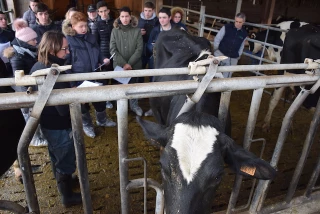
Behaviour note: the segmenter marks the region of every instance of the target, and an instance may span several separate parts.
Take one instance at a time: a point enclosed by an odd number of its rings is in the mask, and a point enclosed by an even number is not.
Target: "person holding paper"
[[[142,69],[142,62],[141,58],[143,47],[143,41],[141,33],[140,28],[138,28],[138,20],[135,16],[131,16],[131,11],[129,7],[122,7],[120,10],[120,16],[116,19],[114,23],[114,27],[111,34],[110,45],[110,53],[113,54],[115,53],[114,57],[113,66],[115,68],[118,66],[123,68],[125,70],[129,70]],[[142,116],[143,112],[141,108],[139,107],[137,98],[129,100],[130,108],[133,112],[135,112],[138,116]],[[137,83],[137,78],[131,78],[130,83]]]
[[[79,12],[75,12],[72,16],[70,20],[66,20],[63,24],[62,30],[66,37],[68,41],[70,49],[70,53],[68,57],[68,61],[72,66],[71,73],[82,73],[95,72],[95,69],[100,66],[98,65],[103,63],[108,64],[110,63],[110,59],[106,58],[102,59],[100,51],[98,44],[94,35],[88,32],[87,17],[83,13]],[[105,102],[96,102],[91,104],[95,107],[96,120],[97,126],[112,127],[116,126],[116,123],[109,118],[106,113],[106,109]],[[89,110],[89,104],[87,103],[82,105],[82,111],[83,129],[85,133],[88,137],[94,138],[95,134],[93,125]],[[71,83],[72,87],[77,87],[83,82],[81,81]]]

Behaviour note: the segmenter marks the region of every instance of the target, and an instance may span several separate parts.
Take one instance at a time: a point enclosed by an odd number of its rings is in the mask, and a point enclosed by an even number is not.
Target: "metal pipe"
[[[320,171],[320,154],[318,158],[317,164],[312,174],[308,184],[304,195],[308,198],[310,198],[310,196],[312,192],[314,189],[316,182],[318,179]]]
[[[254,90],[251,103],[250,108],[247,124],[244,137],[243,145],[244,149],[249,150],[251,145],[252,139],[254,132],[255,127],[258,113],[259,111],[261,100],[263,93],[263,88],[259,88]],[[229,201],[229,205],[228,206],[227,213],[231,213],[234,209],[238,198],[242,182],[242,180],[243,176],[237,174],[236,179]]]
[[[320,111],[320,101],[319,99],[316,107],[316,111],[314,113],[307,136],[306,137],[304,145],[299,161],[297,165],[294,173],[289,187],[287,193],[285,200],[288,204],[291,201],[294,194],[303,169],[311,147],[314,141],[314,139],[317,129],[319,125]]]
[[[149,187],[153,188],[156,192],[156,203],[155,214],[163,214],[164,212],[164,199],[163,190],[160,184],[152,179],[148,178],[147,177],[147,181],[148,187]],[[134,179],[128,184],[127,189],[129,190],[143,187],[144,185],[144,179]]]
[[[227,120],[229,116],[229,112],[230,100],[232,91],[226,91],[221,93],[220,102],[219,108],[218,117],[222,124],[222,129],[226,131],[225,129]]]
[[[86,156],[84,139],[83,134],[82,116],[81,111],[81,104],[79,103],[73,103],[69,105],[70,109],[70,113],[72,125],[72,129],[74,141],[75,152],[76,156],[76,160],[78,168],[80,186],[84,213],[88,214],[92,214],[93,210],[90,191],[90,187],[89,183],[88,172]]]
[[[136,77],[149,76],[172,75],[176,75],[189,74],[189,68],[166,68],[164,69],[153,69],[135,70],[134,72],[122,71],[96,72],[90,73],[68,74],[63,74],[58,77],[57,82],[65,82],[87,80],[110,79],[118,77],[122,78],[125,77]],[[306,63],[298,63],[294,64],[285,64],[251,65],[247,65],[225,66],[219,66],[216,73],[223,72],[245,72],[249,71],[272,70],[280,70],[303,69],[315,69],[319,68],[319,63],[304,64]],[[10,86],[16,84],[13,78],[0,78],[0,86]],[[34,85],[34,78],[37,78],[29,75],[22,77],[26,80],[20,85]],[[37,84],[43,83],[44,77],[42,81],[38,76]],[[205,72],[198,74],[204,74]]]
[[[136,158],[132,158],[123,160],[126,162],[137,161],[143,161],[144,165],[144,185],[143,183],[144,191],[144,214],[147,214],[147,190],[148,186],[147,179],[147,162],[143,157],[140,157]],[[131,180],[130,183],[132,182]]]
[[[53,90],[46,105],[50,106],[70,104],[74,102],[78,102],[82,103],[87,102],[97,102],[123,99],[144,98],[175,95],[182,94],[193,93],[198,86],[198,82],[191,80],[187,81],[155,82],[150,83],[123,85],[112,85],[88,88],[66,89],[61,89]],[[234,78],[218,79],[213,79],[206,90],[207,93],[215,92],[239,90],[247,90],[261,88],[272,88],[282,86],[289,86],[305,84],[311,84],[318,80],[318,76],[302,74],[300,75],[283,76],[285,75],[269,76],[235,77]],[[36,99],[39,92],[35,92],[29,95],[21,92],[17,92],[13,93],[0,94],[0,110],[20,108],[23,107],[31,107]]]
[[[38,202],[34,180],[32,173],[31,163],[28,151],[28,148],[34,134],[38,126],[39,120],[38,118],[34,118],[33,116],[30,116],[28,120],[21,136],[19,142],[17,150],[20,167],[22,171],[22,175],[24,188],[26,195],[27,202],[28,206],[30,212],[40,213],[40,210]]]
[[[12,212],[16,214],[26,214],[27,212],[26,208],[25,208],[18,204],[17,203],[5,200],[0,200],[0,210],[8,211]]]
[[[118,134],[118,140],[119,162],[119,170],[120,184],[121,206],[121,213],[124,214],[128,214],[129,212],[129,194],[127,191],[127,187],[129,183],[128,168],[128,162],[127,164],[126,160],[128,157],[128,100],[126,99],[120,99],[122,100],[117,100],[117,112]]]
[[[283,120],[282,125],[277,142],[270,165],[274,167],[276,167],[279,160],[283,145],[288,134],[290,124],[294,115],[298,109],[302,104],[311,91],[317,90],[319,86],[319,79],[310,90],[310,91],[303,89],[300,92],[292,104],[289,108]],[[267,190],[271,182],[270,180],[266,181],[264,181],[260,180],[256,189],[254,197],[249,210],[250,213],[254,213],[262,209],[262,205],[267,194]]]

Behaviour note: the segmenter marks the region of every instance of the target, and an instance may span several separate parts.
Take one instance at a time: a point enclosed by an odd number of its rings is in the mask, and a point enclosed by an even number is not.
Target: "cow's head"
[[[181,213],[185,214],[208,213],[213,199],[213,196],[221,180],[224,169],[224,163],[227,163],[236,173],[261,179],[272,179],[276,173],[274,169],[266,162],[258,158],[254,155],[235,144],[233,140],[222,132],[221,123],[216,117],[204,113],[194,112],[189,112],[181,115],[167,128],[155,123],[137,118],[139,123],[143,129],[145,136],[153,142],[157,142],[164,147],[160,158],[162,179],[163,179],[166,213],[171,214]]]
[[[155,46],[156,57],[155,60],[155,68],[171,68],[186,67],[190,61],[194,61],[199,55],[203,50],[211,51],[212,47],[210,42],[206,39],[202,37],[193,36],[187,33],[187,32],[176,27],[174,27],[168,31],[162,31],[157,40]],[[156,60],[160,58],[162,60]]]

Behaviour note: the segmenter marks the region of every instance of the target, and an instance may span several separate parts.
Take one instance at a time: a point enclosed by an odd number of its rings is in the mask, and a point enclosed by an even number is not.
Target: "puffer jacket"
[[[72,68],[71,73],[83,73],[94,72],[99,65],[103,61],[101,56],[100,51],[95,35],[91,34],[88,32],[83,35],[76,34],[76,31],[72,29],[70,24],[70,20],[66,20],[63,24],[62,30],[69,44],[70,49],[70,53],[68,57],[68,61],[67,64],[71,64]],[[72,86],[78,86],[83,82],[78,82],[76,83],[72,83]]]
[[[38,37],[37,36],[37,40],[38,44],[39,44],[41,40],[44,33],[51,30],[60,31],[61,33],[61,26],[58,25],[51,21],[49,25],[40,25],[38,21],[36,21],[35,26],[34,24],[31,28],[36,32]]]
[[[15,39],[15,35],[14,31],[12,31],[9,27],[5,29],[0,28],[0,43],[5,43],[13,41],[14,37]]]
[[[98,16],[97,18],[93,20],[89,19],[88,20],[88,28],[89,26],[90,33],[96,35],[97,33],[97,26]]]
[[[112,33],[114,19],[110,18],[107,20],[102,20],[99,16],[97,23],[96,22],[97,27],[96,38],[97,36],[97,41],[100,47],[101,54],[103,58],[110,58],[111,54],[110,53],[110,43],[111,31]]]
[[[31,27],[36,24],[36,18],[34,13],[30,7],[29,5],[29,9],[25,12],[24,11],[23,18],[26,22],[27,20],[27,22],[29,26],[30,27]]]
[[[25,75],[29,75],[30,71],[33,66],[37,61],[37,48],[28,44],[28,43],[22,41],[15,38],[12,42],[12,47],[9,47],[4,50],[3,55],[8,58],[10,63],[12,67],[13,73],[17,70],[24,70]],[[10,75],[14,77],[14,73]]]
[[[58,106],[46,106],[41,114],[40,121],[41,126],[44,128],[52,130],[60,130],[67,129],[71,128],[71,121],[70,116],[69,109],[68,105],[62,105]],[[51,64],[54,63],[60,65],[64,65],[66,60],[65,59],[61,59],[49,54],[48,59],[50,63],[46,65],[40,62],[37,62],[32,68],[30,73],[32,73],[37,70],[43,69],[51,67]],[[53,88],[58,89],[68,88],[71,86],[66,82],[56,82]]]
[[[133,69],[142,69],[142,62],[141,58],[143,46],[143,42],[141,33],[140,28],[137,28],[138,22],[137,18],[131,15],[131,23],[126,26],[122,25],[119,18],[116,19],[114,23],[114,29],[112,30],[110,42],[110,52],[111,54],[115,53],[114,60],[113,64],[114,68],[118,65],[118,66],[122,67],[126,64],[130,64]]]

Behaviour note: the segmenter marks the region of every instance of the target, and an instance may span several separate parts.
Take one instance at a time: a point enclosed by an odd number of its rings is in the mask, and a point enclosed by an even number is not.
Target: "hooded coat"
[[[96,40],[96,36],[88,32],[82,35],[76,33],[76,31],[71,27],[70,20],[66,20],[63,24],[62,29],[64,35],[65,35],[70,47],[69,51],[70,51],[68,58],[67,64],[71,64],[72,68],[71,73],[83,73],[94,72],[99,65],[103,61],[101,56],[100,51],[98,44]],[[72,86],[78,86],[83,82],[79,81],[81,82],[72,83]]]
[[[30,27],[36,32],[38,37],[37,38],[37,43],[39,44],[41,40],[44,33],[51,30],[56,31],[60,31],[61,33],[61,26],[60,26],[56,24],[50,20],[50,24],[46,25],[41,25],[37,20],[36,23],[32,26]]]
[[[183,28],[187,31],[187,28],[185,24],[181,22],[184,21],[185,17],[185,13],[183,9],[180,7],[173,7],[171,10],[171,12],[172,22],[176,25]],[[181,14],[181,18],[180,22],[177,23],[173,22],[173,18],[174,16],[177,12]]]
[[[114,23],[114,27],[111,34],[110,45],[110,52],[111,54],[115,53],[113,65],[114,67],[118,66],[122,67],[126,64],[130,64],[133,70],[142,69],[142,62],[141,58],[143,47],[143,41],[141,33],[140,28],[138,28],[138,20],[135,16],[131,16],[131,22],[125,26],[121,24],[120,18],[117,18]]]

